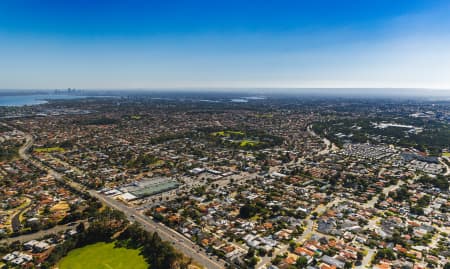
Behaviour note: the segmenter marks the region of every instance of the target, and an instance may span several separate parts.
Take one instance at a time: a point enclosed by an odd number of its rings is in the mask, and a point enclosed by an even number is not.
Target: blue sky
[[[111,0],[107,1],[83,0],[52,1],[48,0],[1,0],[0,5],[0,89],[21,88],[147,88],[220,87],[381,87],[450,88],[450,2],[442,0],[292,0],[211,0],[171,1]]]

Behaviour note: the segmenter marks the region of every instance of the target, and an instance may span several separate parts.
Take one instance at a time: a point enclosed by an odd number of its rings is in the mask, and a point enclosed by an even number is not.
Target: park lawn
[[[446,152],[442,153],[442,156],[445,157],[450,157],[450,152]]]
[[[265,114],[257,114],[256,117],[259,118],[273,118],[273,114],[269,113]]]
[[[261,143],[259,141],[245,140],[244,140],[240,142],[240,147],[244,147],[248,146],[253,147]]]
[[[135,249],[115,248],[115,243],[107,243],[101,242],[70,251],[67,256],[60,261],[58,267],[60,269],[83,269],[87,268],[92,269],[125,269],[129,268],[138,269],[144,269],[148,268],[148,265],[144,258],[139,254],[139,250]]]
[[[47,148],[37,148],[33,150],[38,153],[42,153],[42,152],[44,153],[59,152],[61,153],[65,151],[63,148],[59,147],[51,147]]]
[[[225,131],[217,131],[219,132],[215,132],[210,135],[214,136],[225,136]]]
[[[151,164],[148,165],[153,168],[164,165],[165,163],[165,161],[163,160],[157,160],[157,161]]]
[[[213,136],[228,137],[233,134],[234,135],[241,135],[241,136],[245,135],[245,133],[241,131],[217,131],[219,132],[215,132],[211,134]]]

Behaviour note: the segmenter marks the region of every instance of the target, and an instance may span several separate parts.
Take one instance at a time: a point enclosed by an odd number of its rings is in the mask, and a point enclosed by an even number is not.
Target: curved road
[[[16,236],[3,239],[0,240],[0,244],[5,243],[9,244],[16,241],[25,242],[32,240],[37,240],[42,238],[48,235],[55,234],[60,232],[64,232],[70,229],[75,229],[76,225],[69,226],[70,225],[67,224],[63,225],[58,225],[49,229],[43,230],[38,231],[33,233]],[[78,224],[83,221],[74,221],[77,225]],[[88,223],[84,220],[85,224],[87,224]]]
[[[326,148],[317,153],[317,155],[322,155],[330,153],[330,151],[335,151],[339,149],[336,145],[326,138],[325,137],[321,137],[312,130],[312,125],[308,125],[307,128],[307,132],[312,136],[320,138],[324,143],[326,147]]]
[[[27,206],[23,208],[17,213],[12,217],[11,224],[13,232],[17,232],[20,231],[21,227],[20,216],[23,212],[27,210],[28,206]],[[33,143],[33,139],[31,135],[25,135],[26,140],[25,144],[20,147],[18,152],[20,157],[26,160],[28,159],[23,157],[28,155],[26,153],[32,145]]]
[[[21,230],[22,226],[20,220],[20,216],[23,212],[27,210],[28,207],[26,207],[22,209],[12,217],[11,224],[11,225],[13,232],[19,232]]]

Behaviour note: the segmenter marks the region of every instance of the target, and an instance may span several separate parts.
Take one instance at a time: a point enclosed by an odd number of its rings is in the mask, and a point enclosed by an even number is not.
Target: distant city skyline
[[[423,88],[449,90],[450,84],[450,2],[442,0],[430,1],[426,0],[332,1],[321,0],[315,1],[244,1],[233,0],[221,1],[96,1],[78,0],[68,1],[6,0],[0,2],[0,89],[33,89],[78,88],[101,89],[174,88],[363,88]]]

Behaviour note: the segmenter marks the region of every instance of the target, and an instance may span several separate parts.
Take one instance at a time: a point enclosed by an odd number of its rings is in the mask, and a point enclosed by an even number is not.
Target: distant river
[[[0,95],[0,106],[16,106],[35,105],[44,104],[48,102],[45,100],[56,99],[62,99],[66,100],[69,99],[73,99],[86,98],[86,96],[65,95],[39,94],[35,94],[33,95],[20,95],[14,96],[12,95],[8,96],[4,96]]]

